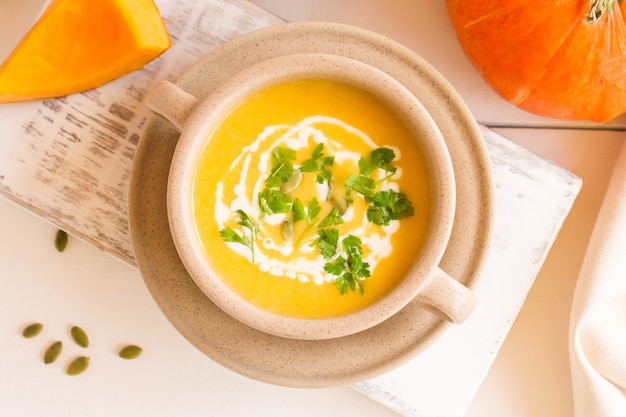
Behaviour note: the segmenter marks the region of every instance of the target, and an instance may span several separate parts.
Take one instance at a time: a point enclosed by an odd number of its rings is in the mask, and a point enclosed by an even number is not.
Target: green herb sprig
[[[333,258],[337,252],[337,248],[339,237],[339,230],[335,228],[331,228],[327,229],[320,229],[318,236],[319,236],[310,246],[316,246],[324,258],[328,260]]]
[[[289,213],[293,204],[289,196],[277,189],[266,188],[258,194],[258,200],[262,215],[270,215],[284,213]]]
[[[288,180],[292,175],[294,168],[292,163],[296,158],[296,153],[293,149],[282,147],[277,147],[272,150],[271,161],[272,167],[270,176],[265,181],[266,186],[270,188],[278,187]]]
[[[317,173],[316,180],[317,183],[321,184],[325,181],[330,182],[332,178],[332,167],[335,160],[334,156],[324,156],[324,147],[323,143],[318,143],[313,150],[310,158],[302,162],[300,169],[301,172],[310,173]]]
[[[227,228],[220,230],[220,235],[225,242],[231,242],[241,244],[249,248],[251,252],[251,262],[255,264],[255,257],[254,244],[259,228],[257,224],[253,221],[247,213],[240,209],[236,211],[239,216],[238,224],[244,228],[249,230],[249,236],[245,233],[239,233],[232,228]]]
[[[296,199],[292,207],[292,220],[294,224],[304,220],[306,223],[305,227],[293,246],[298,247],[302,241],[313,227],[316,225],[316,221],[321,211],[321,207],[318,200],[314,197],[309,200],[306,209],[300,200]]]
[[[324,270],[329,273],[337,276],[333,283],[338,287],[340,294],[344,295],[349,291],[357,291],[362,295],[364,292],[364,285],[363,281],[371,276],[369,268],[369,264],[362,259],[362,240],[358,237],[353,235],[349,235],[342,240],[342,247],[347,257],[339,256],[334,260],[325,264]]]
[[[367,216],[368,220],[378,225],[388,225],[391,220],[398,220],[413,216],[414,212],[414,208],[404,193],[391,190],[377,192],[373,197],[370,205],[367,210]]]
[[[292,178],[294,171],[294,167],[292,161],[296,160],[296,153],[293,149],[282,147],[277,147],[272,150],[271,159],[271,173],[265,181],[266,188],[261,191],[258,195],[258,199],[262,215],[270,215],[282,213],[287,213],[291,210],[292,202],[289,196],[278,188],[284,184]]]
[[[377,225],[388,225],[390,221],[403,219],[414,215],[414,209],[412,204],[404,193],[391,190],[376,191],[377,185],[388,179],[395,174],[397,168],[390,163],[395,159],[395,152],[388,148],[377,148],[369,153],[365,157],[361,157],[358,163],[359,167],[359,174],[351,174],[345,181],[347,199],[351,202],[350,192],[354,191],[362,195],[365,200],[368,204],[367,213],[368,220]],[[384,169],[388,174],[380,180],[376,180],[370,176],[377,169]]]

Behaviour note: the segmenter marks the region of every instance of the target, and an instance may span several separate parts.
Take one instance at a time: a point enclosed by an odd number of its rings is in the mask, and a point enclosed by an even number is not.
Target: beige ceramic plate
[[[277,337],[252,329],[230,317],[211,302],[196,285],[179,259],[170,234],[166,209],[166,191],[169,166],[179,133],[161,117],[152,117],[137,150],[130,192],[130,223],[136,260],[149,290],[166,317],[196,347],[218,363],[246,376],[274,384],[298,387],[322,387],[352,383],[371,378],[406,362],[428,345],[448,324],[414,302],[378,326],[354,335],[329,340],[307,341]],[[232,74],[264,59],[282,55],[311,52],[342,55],[363,61],[388,73],[410,89],[430,112],[447,142],[454,166],[457,184],[457,213],[450,243],[440,266],[470,288],[475,286],[491,237],[493,201],[491,171],[485,146],[475,121],[457,94],[433,68],[407,49],[388,39],[364,30],[329,23],[289,23],[254,32],[229,42],[210,53],[189,69],[177,83],[181,88],[201,98]]]

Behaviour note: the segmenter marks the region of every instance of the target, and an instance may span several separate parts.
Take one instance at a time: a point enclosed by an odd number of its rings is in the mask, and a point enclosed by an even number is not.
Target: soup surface
[[[365,307],[388,293],[407,271],[418,254],[429,222],[432,191],[426,166],[416,140],[396,114],[372,95],[348,84],[320,79],[287,82],[266,88],[248,98],[228,116],[213,133],[198,160],[193,187],[194,218],[210,264],[234,292],[261,308],[282,315],[300,318],[328,318],[347,314]]]

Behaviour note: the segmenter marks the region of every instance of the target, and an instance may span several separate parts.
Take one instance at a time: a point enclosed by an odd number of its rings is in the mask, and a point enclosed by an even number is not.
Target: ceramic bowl
[[[289,338],[315,340],[342,337],[368,329],[386,320],[415,299],[430,306],[449,321],[462,322],[471,312],[475,303],[474,294],[438,266],[447,246],[455,216],[455,187],[454,172],[445,142],[437,126],[422,104],[404,86],[384,72],[351,58],[327,54],[296,54],[267,59],[235,74],[201,101],[169,82],[160,82],[147,99],[148,107],[169,120],[182,132],[170,168],[167,196],[168,217],[173,240],[181,260],[198,287],[221,309],[246,325],[271,334]],[[419,141],[429,169],[433,188],[433,207],[429,229],[419,256],[414,261],[408,274],[384,297],[360,310],[343,316],[320,319],[304,319],[284,316],[260,308],[236,294],[221,278],[212,266],[199,239],[192,206],[192,188],[197,168],[198,156],[211,138],[211,134],[227,115],[248,97],[269,86],[288,81],[320,78],[348,83],[371,94],[386,104],[400,116]]]

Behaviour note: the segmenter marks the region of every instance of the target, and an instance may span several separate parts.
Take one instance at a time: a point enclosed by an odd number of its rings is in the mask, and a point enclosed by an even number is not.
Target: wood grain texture
[[[356,389],[407,417],[439,416],[462,417],[496,356],[522,306],[535,279],[582,186],[581,180],[566,170],[511,142],[495,132],[483,127],[482,131],[490,156],[495,182],[495,208],[493,244],[476,291],[478,302],[474,312],[464,324],[450,329],[426,351],[405,365],[379,377],[355,385]]]
[[[207,1],[181,0],[162,0],[157,2],[172,38],[172,47],[163,55],[140,70],[93,90],[61,98],[17,104],[3,105],[0,109],[0,129],[3,133],[0,142],[0,194],[61,228],[129,264],[134,265],[127,218],[127,202],[128,186],[135,150],[150,113],[142,103],[143,96],[160,79],[175,80],[199,58],[221,44],[241,34],[256,29],[283,21],[248,2],[220,0]]]

